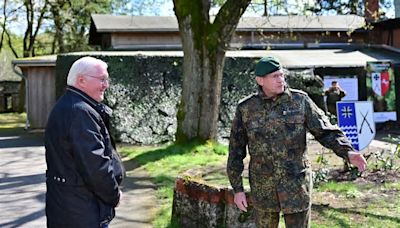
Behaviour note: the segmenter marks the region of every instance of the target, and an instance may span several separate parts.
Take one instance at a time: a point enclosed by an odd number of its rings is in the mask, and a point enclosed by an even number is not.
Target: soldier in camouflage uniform
[[[331,114],[336,116],[337,114],[337,112],[336,103],[342,100],[342,98],[346,96],[346,94],[344,90],[342,90],[337,81],[332,81],[331,83],[331,87],[325,91],[325,96],[327,97],[326,99],[327,109]]]
[[[246,211],[248,207],[242,181],[242,172],[244,168],[243,160],[246,156],[247,149],[250,155],[249,172],[249,179],[251,191],[251,199],[255,211],[257,227],[278,227],[279,221],[279,213],[283,211],[286,227],[309,227],[310,207],[310,193],[311,189],[310,166],[306,153],[306,131],[310,131],[322,145],[333,150],[339,156],[348,160],[362,172],[366,167],[366,161],[361,154],[354,152],[350,142],[336,124],[332,126],[322,110],[318,108],[305,92],[287,88],[281,66],[278,60],[272,57],[264,57],[257,63],[255,73],[257,82],[260,88],[259,92],[244,99],[239,103],[232,125],[229,148],[229,156],[227,166],[227,173],[231,184],[235,193],[234,200],[239,209]]]

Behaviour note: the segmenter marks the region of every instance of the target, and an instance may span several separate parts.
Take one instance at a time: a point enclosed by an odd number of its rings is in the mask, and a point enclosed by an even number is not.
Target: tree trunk
[[[63,7],[65,3],[64,1],[56,1],[50,3],[50,10],[53,16],[53,20],[55,29],[55,38],[54,38],[58,44],[58,49],[59,47],[58,53],[64,53],[66,52],[65,48],[64,39],[63,27],[64,27],[60,13],[60,12]]]
[[[183,76],[182,95],[177,117],[178,121],[178,127],[176,135],[176,141],[180,143],[192,140],[196,140],[205,141],[210,139],[215,140],[217,136],[217,125],[219,110],[221,91],[221,87],[225,56],[225,53],[240,18],[246,8],[249,4],[251,0],[229,0],[223,5],[215,18],[214,23],[210,23],[210,18],[209,14],[210,4],[209,0],[174,0],[174,9],[178,20],[184,54],[183,67]]]
[[[217,134],[217,124],[220,100],[222,76],[222,71],[224,63],[225,51],[218,52],[211,50],[204,44],[198,49],[195,48],[193,33],[190,32],[190,24],[185,22],[182,40],[186,40],[183,45],[184,53],[192,53],[184,58],[183,67],[183,80],[181,102],[178,114],[178,126],[177,141],[183,141],[196,138],[202,140],[211,139],[215,139]]]

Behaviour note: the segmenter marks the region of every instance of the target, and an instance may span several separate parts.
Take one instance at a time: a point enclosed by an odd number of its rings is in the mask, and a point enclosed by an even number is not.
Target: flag
[[[375,127],[375,123],[373,117],[373,107],[372,102],[368,101],[356,101],[352,102],[337,102],[338,120],[338,124],[347,137],[351,142],[353,146],[356,151],[361,151],[368,146],[375,136],[376,132]]]
[[[389,91],[390,87],[390,79],[389,72],[387,71],[384,71],[380,72],[375,72],[371,73],[372,84],[372,88],[376,95],[383,96]]]

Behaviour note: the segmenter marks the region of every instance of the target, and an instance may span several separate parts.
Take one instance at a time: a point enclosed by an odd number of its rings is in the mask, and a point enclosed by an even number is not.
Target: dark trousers
[[[279,212],[267,212],[256,210],[255,211],[256,228],[278,228],[279,222]],[[286,228],[308,228],[310,224],[309,223],[309,217],[310,215],[309,210],[301,212],[290,214],[284,214],[284,216],[285,224]]]

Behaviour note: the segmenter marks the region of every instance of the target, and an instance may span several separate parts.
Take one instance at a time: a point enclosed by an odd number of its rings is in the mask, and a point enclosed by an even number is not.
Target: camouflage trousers
[[[280,213],[278,212],[268,212],[257,210],[255,210],[255,214],[256,226],[258,228],[278,228],[279,222],[279,217]],[[309,210],[301,212],[290,214],[284,214],[284,216],[285,224],[286,228],[308,228],[310,227],[309,220],[310,215]]]

